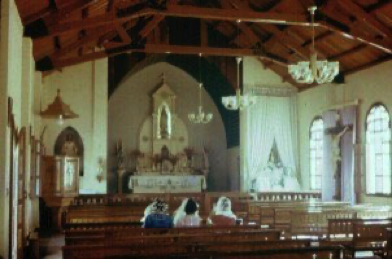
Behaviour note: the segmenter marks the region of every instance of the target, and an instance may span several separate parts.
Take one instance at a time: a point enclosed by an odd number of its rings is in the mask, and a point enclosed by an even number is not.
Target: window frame
[[[371,112],[375,107],[382,106],[385,110],[387,112],[389,121],[388,122],[388,126],[390,137],[390,147],[389,145],[390,152],[389,157],[390,167],[392,171],[392,136],[391,117],[390,112],[385,104],[381,102],[376,102],[371,105],[366,114],[364,122],[364,126],[365,130],[364,134],[365,138],[365,148],[368,144],[367,141],[368,121],[368,117],[369,117]],[[368,152],[366,148],[365,154],[365,165],[364,169],[365,173],[364,175],[365,181],[365,185],[364,192],[366,196],[373,197],[392,197],[392,174],[391,177],[391,189],[389,194],[387,193],[368,193],[367,189],[368,183],[368,171],[367,164],[368,156],[367,158]]]
[[[320,191],[321,193],[322,188],[322,184],[321,184],[319,189],[313,188],[312,187],[312,178],[315,176],[319,176],[321,177],[321,181],[322,183],[323,172],[321,172],[321,175],[318,175],[312,174],[312,165],[311,167],[312,161],[312,154],[311,156],[312,150],[311,146],[312,136],[312,130],[313,126],[316,121],[321,120],[323,125],[322,132],[324,132],[324,121],[322,117],[320,116],[316,116],[311,122],[309,128],[309,154],[309,189],[313,191]],[[324,156],[323,152],[324,148],[324,134],[321,135],[323,136],[321,141],[323,142],[322,156],[322,160],[324,160]]]

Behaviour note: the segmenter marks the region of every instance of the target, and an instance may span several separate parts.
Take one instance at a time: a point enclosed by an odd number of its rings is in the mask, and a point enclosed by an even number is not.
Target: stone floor
[[[50,235],[44,235],[46,236],[40,238],[40,252],[41,258],[48,259],[61,259],[62,257],[61,247],[64,246],[65,243],[63,234],[52,234]]]

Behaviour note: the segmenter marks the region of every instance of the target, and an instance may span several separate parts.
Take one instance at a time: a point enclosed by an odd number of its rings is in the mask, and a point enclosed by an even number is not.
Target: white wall
[[[117,178],[114,172],[116,167],[115,146],[117,141],[121,139],[123,143],[127,170],[132,170],[134,165],[130,164],[131,152],[138,149],[139,143],[138,142],[140,129],[145,119],[152,114],[152,103],[151,94],[161,81],[161,74],[165,72],[167,85],[176,93],[176,112],[178,116],[185,124],[188,131],[189,141],[189,145],[199,151],[204,144],[209,149],[210,169],[210,173],[208,180],[210,190],[227,190],[229,183],[227,168],[227,160],[226,138],[223,123],[219,113],[214,103],[203,88],[202,93],[203,105],[205,112],[213,112],[214,118],[210,123],[202,125],[195,125],[188,122],[187,114],[191,112],[196,112],[198,104],[198,84],[195,79],[180,69],[165,62],[159,62],[143,69],[132,75],[125,78],[120,84],[109,100],[109,134],[108,138],[109,156],[108,155],[109,166],[112,170],[112,180],[114,185]],[[117,189],[113,186],[113,190]]]
[[[301,151],[300,153],[303,179],[302,183],[309,186],[308,178],[309,172],[309,129],[310,123],[315,116],[321,114],[321,109],[333,105],[358,99],[362,100],[359,107],[359,130],[360,132],[358,142],[361,147],[361,172],[362,176],[361,183],[362,187],[361,202],[366,203],[372,203],[388,205],[392,204],[392,198],[378,197],[373,197],[365,195],[365,168],[364,164],[365,158],[364,153],[365,133],[364,128],[367,110],[376,102],[382,102],[391,113],[392,109],[392,80],[388,72],[392,70],[392,62],[386,62],[379,65],[346,77],[346,84],[342,85],[322,85],[303,92],[299,94],[298,102],[299,106],[299,119],[300,145]]]
[[[65,68],[60,72],[56,72],[44,78],[43,85],[42,110],[46,109],[48,104],[52,103],[57,93],[57,89],[61,90],[63,102],[69,105],[73,111],[80,116],[75,119],[65,120],[63,125],[59,125],[52,119],[42,119],[41,132],[46,125],[47,128],[44,137],[44,143],[47,155],[53,155],[55,142],[58,136],[66,127],[70,126],[77,130],[83,141],[84,149],[84,176],[80,177],[79,188],[80,193],[106,193],[106,175],[104,180],[99,182],[97,178],[98,170],[98,162],[101,157],[104,161],[107,156],[107,112],[108,66],[107,59],[102,59],[98,61],[89,62],[74,66]]]
[[[32,91],[36,79],[41,77],[41,73],[34,73],[34,62],[32,56],[32,45],[30,39],[23,39],[23,29],[22,25],[15,2],[11,0],[2,0],[1,5],[0,53],[0,160],[0,246],[0,257],[8,258],[8,254],[9,210],[9,190],[10,179],[9,175],[10,157],[9,147],[10,141],[10,133],[7,123],[8,118],[7,99],[10,96],[13,100],[13,112],[15,116],[15,123],[18,128],[26,127],[27,131],[27,137],[30,136],[30,125],[34,125],[38,123],[33,117],[31,107],[34,102]],[[37,226],[37,222],[38,214],[33,215],[32,211],[38,210],[38,204],[37,199],[31,200],[27,197],[26,201],[26,220],[25,225],[26,235]],[[30,171],[29,158],[30,142],[27,138],[26,183],[25,190],[28,195],[30,190],[29,185]]]

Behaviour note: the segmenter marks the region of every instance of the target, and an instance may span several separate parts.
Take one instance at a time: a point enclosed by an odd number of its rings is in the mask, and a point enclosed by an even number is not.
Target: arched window
[[[380,104],[375,104],[370,110],[366,119],[366,192],[369,194],[391,194],[391,186],[392,182],[391,171],[391,153],[390,155],[391,140],[390,119],[389,114],[384,105]]]
[[[313,190],[321,190],[322,177],[323,167],[323,141],[324,131],[323,120],[319,117],[314,119],[310,127],[310,188]]]

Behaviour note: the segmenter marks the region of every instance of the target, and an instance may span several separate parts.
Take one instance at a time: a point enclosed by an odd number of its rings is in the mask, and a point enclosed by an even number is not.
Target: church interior
[[[387,0],[0,0],[0,258],[313,258],[392,258],[392,167],[391,144],[392,78],[387,73],[392,70],[392,2]],[[186,198],[196,201],[201,221],[199,228],[143,229],[140,219],[146,216],[147,206],[158,199],[168,205],[167,213],[171,216]],[[211,220],[222,197],[226,197],[235,219],[235,226],[214,226]]]

